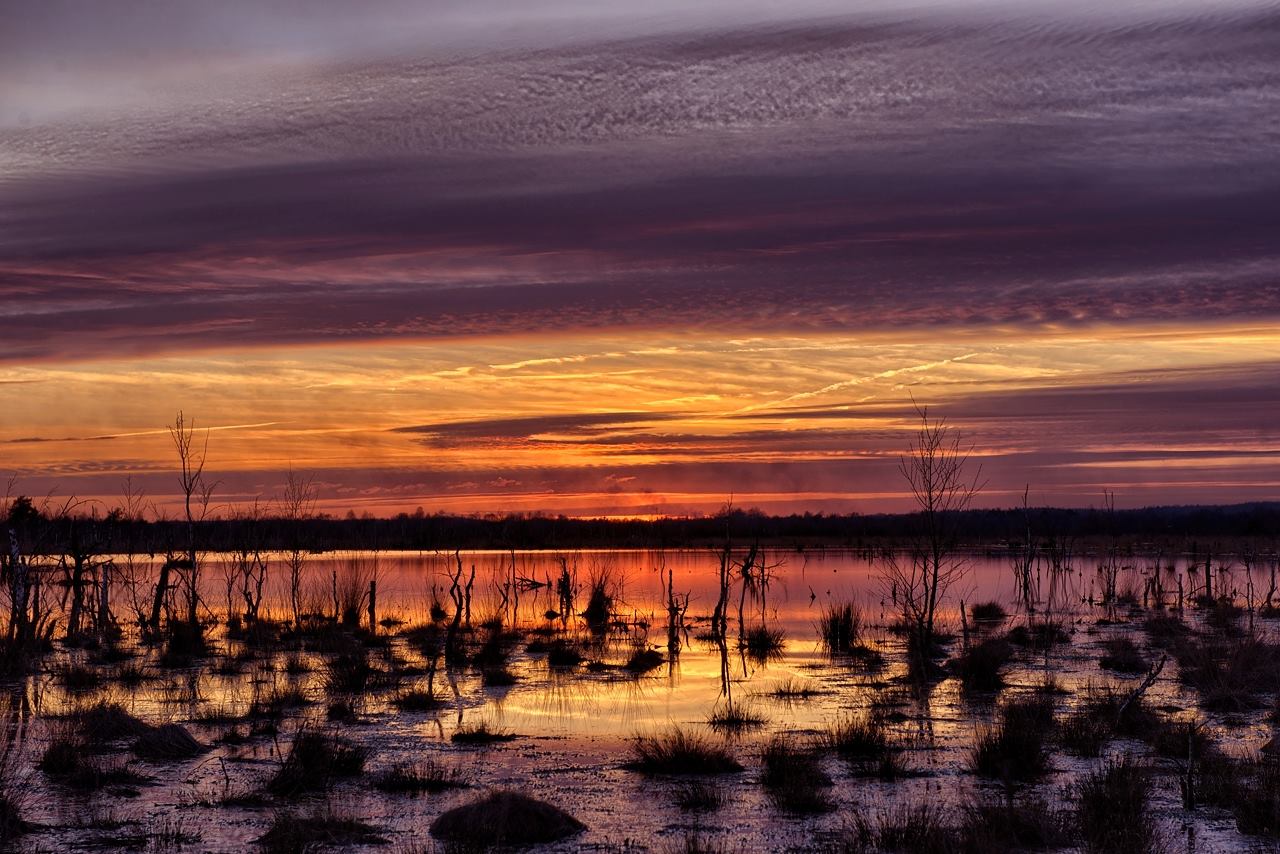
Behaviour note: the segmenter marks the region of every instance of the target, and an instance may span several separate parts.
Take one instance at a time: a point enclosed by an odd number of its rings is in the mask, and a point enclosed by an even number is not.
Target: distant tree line
[[[727,539],[798,548],[876,548],[909,538],[920,529],[920,514],[812,514],[770,515],[754,509],[734,509],[714,515],[643,520],[569,517],[535,514],[467,516],[405,512],[388,518],[314,515],[303,519],[273,515],[210,517],[192,522],[203,551],[234,551],[242,545],[250,527],[255,543],[270,551],[289,551],[304,543],[306,550],[385,549],[429,550],[478,549],[669,548],[718,546]],[[1280,501],[1223,506],[1167,506],[1126,510],[1049,508],[1030,508],[1033,528],[1080,540],[1117,537],[1133,541],[1280,537]],[[38,507],[27,496],[18,496],[11,503],[5,525],[16,533],[28,552],[60,551],[68,536],[93,537],[101,552],[127,543],[138,551],[157,554],[186,552],[191,535],[187,519],[147,520],[115,511],[95,513],[81,504],[66,512]],[[966,510],[954,515],[963,543],[975,547],[999,547],[1023,540],[1029,513],[1022,508]]]

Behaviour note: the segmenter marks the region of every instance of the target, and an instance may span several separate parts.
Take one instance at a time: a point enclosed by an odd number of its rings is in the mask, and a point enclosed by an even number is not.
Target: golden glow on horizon
[[[344,479],[333,472],[366,473],[359,487],[326,496],[325,506],[478,511],[599,507],[608,513],[661,500],[683,507],[707,506],[737,491],[732,481],[715,488],[630,492],[624,477],[589,488],[539,487],[527,472],[593,471],[602,479],[614,468],[688,463],[733,465],[894,457],[904,445],[913,421],[902,412],[911,399],[946,409],[948,401],[1104,384],[1140,389],[1155,377],[1180,372],[1280,361],[1280,331],[1253,327],[1120,327],[1044,331],[981,329],[719,338],[699,333],[589,334],[295,347],[120,360],[0,368],[0,468],[25,478],[68,482],[61,492],[111,494],[74,485],[78,478],[166,472],[173,464],[164,426],[179,407],[216,432],[208,443],[210,472],[262,473],[259,485],[269,495],[284,468],[329,471],[336,489]],[[1188,436],[1185,448],[1238,453],[1188,460],[1119,436],[1080,436],[1075,450],[1143,453],[1143,458],[1059,462],[1075,470],[1142,467],[1169,470],[1257,466],[1280,448],[1267,437]],[[1035,452],[1034,431],[1013,429],[1020,419],[1015,406],[1006,423],[994,418],[984,429],[964,426],[979,456]],[[741,492],[768,500],[797,496],[819,508],[831,498],[900,500],[895,484],[840,492],[795,483]],[[414,470],[451,474],[437,490],[376,490],[377,472]],[[510,472],[497,484],[469,477],[469,472]],[[575,421],[582,414],[617,413],[617,420]],[[447,425],[490,420],[493,424],[451,429]]]

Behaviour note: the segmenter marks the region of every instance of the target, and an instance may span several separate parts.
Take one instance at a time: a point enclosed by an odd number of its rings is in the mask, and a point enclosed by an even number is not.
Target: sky
[[[1098,506],[1110,490],[1118,506],[1276,500],[1280,485],[1280,4],[1248,2],[934,3],[608,1],[123,0],[0,4],[0,472],[17,492],[113,504],[128,476],[164,511],[178,489],[167,426],[180,409],[206,434],[218,513],[279,496],[289,470],[314,477],[324,511],[646,515],[712,513],[727,501],[772,512],[890,512],[910,507],[896,463],[913,436],[919,405],[960,432],[985,485],[978,503]]]

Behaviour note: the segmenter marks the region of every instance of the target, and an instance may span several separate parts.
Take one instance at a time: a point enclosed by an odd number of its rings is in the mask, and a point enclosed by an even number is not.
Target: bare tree
[[[27,639],[29,594],[29,564],[21,549],[18,529],[24,515],[35,513],[29,497],[15,494],[16,478],[10,478],[4,498],[0,505],[0,513],[6,524],[7,540],[0,565],[9,583],[10,611],[8,630],[9,640],[21,646]]]
[[[176,415],[174,424],[168,428],[180,465],[180,487],[183,494],[186,525],[186,543],[187,623],[193,627],[198,625],[197,607],[199,600],[199,569],[196,550],[196,510],[200,511],[200,518],[207,514],[214,484],[207,483],[203,475],[207,454],[209,431],[205,431],[203,442],[197,445],[195,421],[186,419],[181,409]]]
[[[969,569],[966,557],[958,552],[960,517],[982,488],[980,465],[969,475],[971,449],[962,445],[960,431],[948,426],[943,419],[930,420],[927,407],[916,406],[920,426],[906,456],[900,458],[898,468],[906,482],[917,509],[918,530],[905,554],[889,551],[884,560],[883,576],[895,603],[901,608],[915,652],[923,658],[933,646],[938,608],[950,588],[962,579]]]
[[[86,605],[93,605],[89,597],[101,596],[101,581],[107,577],[109,560],[100,556],[101,542],[101,525],[95,509],[92,515],[85,514],[82,509],[90,504],[72,496],[49,513],[58,535],[58,565],[63,575],[64,604],[67,617],[66,638],[76,639],[82,634]],[[101,607],[90,611],[90,617],[100,619],[104,616]],[[109,625],[97,625],[98,633],[105,633]]]
[[[264,528],[265,514],[259,499],[255,498],[252,504],[242,509],[233,519],[233,548],[231,556],[234,579],[228,580],[228,621],[232,619],[233,613],[231,588],[238,584],[238,589],[245,608],[244,614],[245,620],[251,623],[257,621],[263,597],[263,591],[267,580],[269,562]]]
[[[143,591],[147,581],[139,555],[141,548],[139,533],[141,524],[145,518],[147,505],[145,493],[141,487],[135,485],[131,477],[127,477],[123,484],[120,498],[110,517],[115,523],[113,550],[118,558],[118,562],[113,562],[113,570],[128,592],[131,607],[140,628],[145,630],[148,626],[146,597]]]
[[[285,561],[289,574],[289,595],[295,629],[301,627],[301,597],[302,573],[307,551],[304,542],[304,524],[314,515],[317,495],[312,476],[302,477],[289,468],[284,491],[278,500],[280,515],[286,526]]]

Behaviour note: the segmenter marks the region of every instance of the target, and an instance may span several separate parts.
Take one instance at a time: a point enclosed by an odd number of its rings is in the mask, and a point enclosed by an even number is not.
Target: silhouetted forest
[[[283,549],[298,541],[314,552],[358,548],[425,550],[481,549],[668,548],[713,546],[731,540],[798,549],[833,547],[874,548],[910,538],[918,528],[918,514],[833,514],[811,513],[776,516],[749,509],[710,516],[645,520],[575,518],[548,515],[468,516],[416,513],[383,518],[318,516],[295,521],[269,516],[206,519],[195,523],[197,540],[203,550]],[[958,520],[967,546],[995,548],[1025,542],[1029,529],[1033,538],[1122,539],[1135,543],[1158,541],[1194,549],[1198,543],[1244,538],[1269,540],[1280,535],[1280,501],[1226,506],[1171,506],[1124,510],[1039,508],[965,510]],[[119,515],[44,514],[27,500],[15,501],[8,522],[28,551],[63,551],[68,540],[82,540],[96,552],[123,550],[159,553],[179,549],[186,536],[186,522],[174,520],[150,521],[123,518]]]

